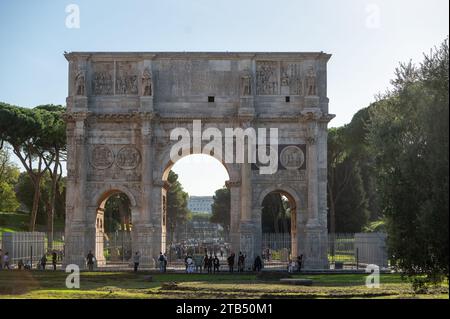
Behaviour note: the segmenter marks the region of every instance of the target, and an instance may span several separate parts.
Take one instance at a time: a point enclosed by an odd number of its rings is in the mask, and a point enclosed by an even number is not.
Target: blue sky
[[[376,93],[384,91],[388,86],[394,70],[400,61],[420,61],[423,53],[441,42],[448,35],[449,21],[449,0],[279,0],[275,1],[213,0],[174,0],[154,1],[132,0],[122,1],[90,0],[52,1],[0,0],[0,100],[8,103],[30,107],[47,103],[64,104],[67,93],[67,63],[63,56],[63,51],[322,51],[333,54],[328,67],[328,95],[330,99],[330,112],[337,115],[330,126],[339,126],[349,122],[356,111],[372,102]],[[67,14],[65,10],[68,4],[78,4],[80,11],[80,29],[67,29],[65,23]],[[200,195],[199,188],[193,187],[190,193]],[[181,171],[190,171],[185,167],[180,167]]]

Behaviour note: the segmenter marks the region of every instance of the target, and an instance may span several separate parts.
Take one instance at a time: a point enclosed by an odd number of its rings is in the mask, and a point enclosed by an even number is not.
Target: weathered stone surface
[[[231,193],[231,245],[236,254],[240,251],[246,254],[249,268],[256,256],[261,254],[261,208],[264,197],[272,191],[281,191],[289,196],[293,201],[292,258],[303,253],[305,269],[327,269],[326,171],[327,123],[334,117],[328,113],[328,100],[326,90],[326,65],[331,55],[323,53],[162,53],[103,53],[73,52],[66,54],[69,65],[69,93],[67,99],[68,179],[67,183],[66,262],[85,266],[84,258],[89,250],[98,254],[103,250],[95,245],[101,230],[96,224],[102,219],[101,211],[108,196],[120,192],[126,194],[132,206],[133,250],[141,252],[141,265],[154,265],[160,251],[165,251],[165,203],[168,172],[173,164],[169,155],[174,142],[169,139],[171,130],[178,127],[185,127],[192,133],[193,119],[202,120],[203,129],[214,126],[223,133],[226,128],[279,128],[279,170],[273,175],[261,175],[253,164],[223,163],[230,176],[229,186]]]

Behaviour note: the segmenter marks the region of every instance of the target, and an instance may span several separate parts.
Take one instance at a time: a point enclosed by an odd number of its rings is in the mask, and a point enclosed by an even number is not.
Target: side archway
[[[295,260],[299,254],[299,238],[301,233],[301,227],[299,224],[299,215],[301,200],[298,192],[288,185],[278,185],[270,185],[261,191],[257,199],[257,203],[261,208],[259,212],[258,221],[261,226],[261,234],[262,238],[261,243],[262,253],[267,262],[273,261],[272,260],[273,255],[282,262],[286,262],[290,259]],[[283,209],[289,209],[289,228],[285,230],[285,227],[275,228],[270,231],[270,233],[264,233],[263,228],[263,213],[264,209],[269,209],[269,207],[264,207],[271,198],[267,197],[274,194],[278,194],[282,196],[282,203]],[[273,217],[273,224],[279,225],[278,215],[277,217]],[[283,206],[287,204],[287,208]]]
[[[128,262],[132,256],[133,236],[133,222],[137,217],[132,214],[136,209],[137,203],[135,197],[127,187],[120,185],[106,185],[95,193],[92,199],[91,207],[95,207],[95,250],[94,254],[97,266],[103,266],[110,262],[115,264]]]

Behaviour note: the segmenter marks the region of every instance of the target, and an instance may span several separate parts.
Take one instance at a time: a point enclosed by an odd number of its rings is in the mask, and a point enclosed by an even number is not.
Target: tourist
[[[91,251],[89,251],[89,252],[86,259],[87,259],[88,270],[91,271],[93,271],[94,264],[94,260],[95,258]]]
[[[9,262],[9,253],[7,252],[6,251],[3,257],[3,267],[4,269],[8,269],[8,270],[10,269]]]
[[[216,254],[213,260],[213,265],[214,267],[213,270],[215,274],[217,270],[218,273],[219,272],[220,264],[219,258],[218,258]]]
[[[0,250],[0,270],[4,269],[3,268],[3,253],[1,248]]]
[[[193,273],[194,271],[194,262],[192,258],[193,257],[188,256],[186,261],[187,263],[187,273]]]
[[[23,267],[24,269],[24,264],[22,259],[21,258],[18,262],[18,270],[22,270]]]
[[[203,257],[202,264],[204,269],[207,270],[208,266],[209,258],[206,252],[205,251],[205,256]],[[201,270],[200,271],[201,273]]]
[[[140,255],[138,251],[137,250],[133,258],[134,266],[134,272],[137,272],[138,270],[139,265],[140,261]]]
[[[210,257],[208,259],[207,267],[207,271],[208,273],[212,273],[213,262],[213,258],[211,254]]]
[[[165,273],[167,270],[167,266],[168,260],[167,255],[165,252],[163,256],[164,258],[164,267],[163,269]]]
[[[187,261],[189,257],[186,253],[186,255],[184,260],[185,266],[185,271],[187,274],[188,270],[188,262]]]
[[[301,254],[301,255],[297,257],[297,271],[300,272],[301,272],[302,267],[303,263],[303,254]]]
[[[289,258],[287,269],[289,273],[295,272],[294,271],[295,267],[295,262],[293,261]]]
[[[262,261],[259,255],[255,258],[254,265],[254,271],[259,272],[261,271],[262,267]]]
[[[229,272],[233,272],[234,270],[235,255],[236,254],[232,253],[231,254],[227,259],[229,268]]]
[[[245,267],[245,255],[240,252],[239,251],[238,262],[238,272],[243,272]]]
[[[162,252],[160,252],[160,255],[158,260],[159,262],[159,266],[160,272],[164,272],[164,256]]]
[[[42,271],[43,269],[44,271],[46,267],[47,259],[46,254],[44,254],[41,259],[40,262]]]
[[[52,256],[52,260],[53,270],[56,271],[57,263],[57,256],[58,258],[56,251],[53,251]]]

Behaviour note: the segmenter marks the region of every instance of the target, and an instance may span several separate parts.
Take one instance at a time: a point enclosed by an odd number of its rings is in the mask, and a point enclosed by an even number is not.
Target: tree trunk
[[[54,226],[55,205],[56,201],[56,195],[58,180],[59,152],[56,152],[55,159],[52,176],[52,185],[51,192],[50,205],[48,215],[47,229],[48,235],[48,247],[51,251],[53,248]]]
[[[29,229],[32,232],[34,232],[36,223],[37,214],[39,206],[40,194],[40,184],[41,176],[38,175],[34,177],[34,189],[33,204],[31,214]]]

